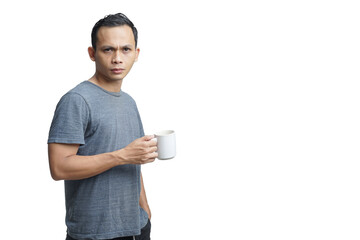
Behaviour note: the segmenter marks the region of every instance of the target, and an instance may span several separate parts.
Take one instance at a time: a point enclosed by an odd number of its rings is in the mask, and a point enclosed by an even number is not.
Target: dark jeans
[[[141,229],[141,235],[135,236],[135,240],[150,240],[151,224],[150,220],[149,219],[145,227]],[[122,237],[111,239],[108,240],[133,240],[133,237],[131,236],[127,237]],[[67,234],[66,240],[76,240],[68,235]]]

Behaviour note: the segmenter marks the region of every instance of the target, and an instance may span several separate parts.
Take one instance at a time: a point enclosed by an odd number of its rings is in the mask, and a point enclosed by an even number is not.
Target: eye
[[[131,49],[127,47],[124,47],[123,50],[124,52],[128,52],[132,50]]]
[[[102,51],[107,52],[111,52],[113,50],[110,48],[106,48]]]

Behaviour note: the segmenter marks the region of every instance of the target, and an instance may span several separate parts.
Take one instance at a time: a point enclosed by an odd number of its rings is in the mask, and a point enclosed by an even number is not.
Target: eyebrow
[[[103,45],[105,46],[101,46],[100,49],[115,49],[118,48],[110,45]],[[133,48],[135,47],[131,44],[127,44],[125,45],[119,47],[121,48]]]
[[[104,45],[106,46],[102,46],[99,48],[103,50],[106,49],[114,49],[114,47],[112,46]]]

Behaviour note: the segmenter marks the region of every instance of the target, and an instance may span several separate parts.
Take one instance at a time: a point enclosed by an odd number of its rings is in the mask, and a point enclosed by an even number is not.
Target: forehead
[[[111,27],[104,26],[100,28],[99,29],[97,35],[97,44],[98,46],[105,45],[126,45],[130,44],[135,46],[135,41],[134,36],[132,30],[129,26],[125,25],[121,26],[117,26]]]

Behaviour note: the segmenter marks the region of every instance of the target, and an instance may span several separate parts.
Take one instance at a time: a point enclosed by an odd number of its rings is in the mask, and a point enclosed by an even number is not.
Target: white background
[[[142,167],[148,199],[153,214],[152,240],[197,239],[359,239],[360,210],[359,173],[360,116],[359,112],[360,94],[359,74],[360,54],[360,8],[356,1],[322,1],[318,0],[276,1],[135,1],[23,1],[2,1],[0,8],[1,83],[0,106],[1,112],[0,125],[1,147],[0,201],[1,239],[65,239],[66,230],[63,181],[55,182],[50,177],[47,156],[47,136],[55,107],[60,97],[78,83],[91,77],[94,71],[94,65],[87,55],[91,30],[96,21],[110,13],[123,12],[134,22],[139,31],[140,58],[123,83],[123,90],[133,96],[137,102],[147,135],[161,129],[173,129],[177,131],[178,155],[173,161],[157,161]]]

